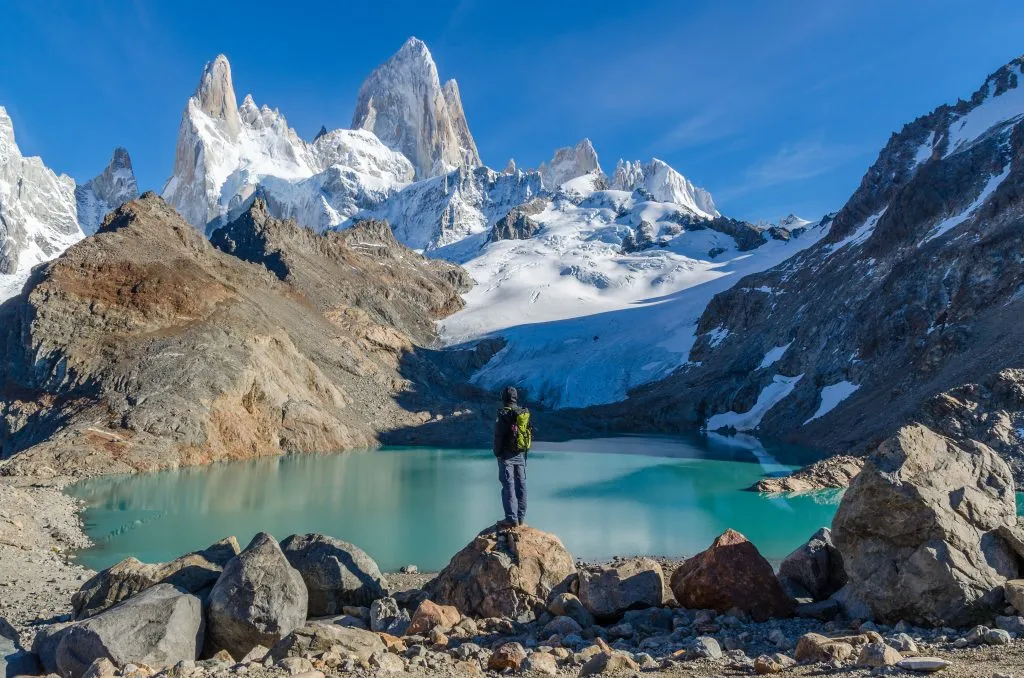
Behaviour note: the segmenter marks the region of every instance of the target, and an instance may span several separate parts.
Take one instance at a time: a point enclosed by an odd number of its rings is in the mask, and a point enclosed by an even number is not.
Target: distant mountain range
[[[721,215],[711,195],[661,160],[619,161],[609,177],[589,139],[561,149],[534,171],[509,162],[500,172],[482,164],[454,79],[443,83],[427,46],[413,37],[368,76],[360,89],[351,129],[323,130],[308,142],[291,129],[282,113],[245,96],[239,106],[229,61],[222,55],[206,65],[181,117],[173,170],[161,196],[184,220],[206,235],[238,229],[257,202],[269,219],[290,219],[317,232],[345,231],[361,220],[387,221],[398,244],[463,266],[475,283],[458,312],[438,314],[437,334],[419,334],[420,340],[462,353],[489,346],[466,376],[483,393],[513,382],[545,408],[592,408],[620,428],[750,430],[838,450],[859,448],[921,411],[923,402],[1021,363],[1012,317],[1022,296],[1019,167],[1024,100],[1019,59],[992,75],[971,99],[940,108],[908,125],[887,144],[847,205],[814,223],[791,215],[775,223],[752,224]],[[51,259],[97,228],[104,214],[138,194],[127,152],[119,148],[104,173],[80,187],[19,153],[10,119],[0,111],[0,299],[18,294],[34,266]],[[998,439],[1016,445],[1024,420],[1000,400]]]

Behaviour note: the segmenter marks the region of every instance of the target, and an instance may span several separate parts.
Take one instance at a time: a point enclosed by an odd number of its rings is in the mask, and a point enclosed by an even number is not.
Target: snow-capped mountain
[[[441,85],[436,65],[428,48],[423,42],[413,37],[406,41],[399,51],[373,71],[361,86],[351,128],[371,131],[388,147],[401,153],[414,164],[417,180],[449,173],[454,168],[471,168],[481,165],[480,157],[466,120],[457,83],[452,79]]]
[[[161,193],[190,223],[209,232],[236,217],[248,204],[259,189],[277,217],[294,219],[320,230],[339,225],[358,210],[375,205],[414,177],[413,167],[404,156],[387,148],[371,133],[361,130],[323,130],[311,144],[301,139],[278,110],[258,106],[249,94],[237,108],[230,64],[222,54],[205,67],[196,90],[187,103],[179,129],[173,173]]]
[[[544,181],[545,188],[553,191],[566,182],[590,174],[603,175],[596,151],[590,139],[584,138],[574,147],[565,147],[557,149],[549,163],[542,163],[538,170]]]
[[[438,252],[464,265],[477,284],[465,297],[466,308],[440,323],[441,337],[448,346],[468,345],[487,337],[501,337],[506,346],[472,377],[475,384],[491,390],[512,382],[527,391],[531,400],[549,407],[581,407],[623,400],[631,388],[665,377],[683,364],[697,337],[697,321],[714,294],[731,286],[743,275],[768,268],[812,244],[825,234],[825,228],[812,228],[791,238],[786,230],[767,238],[753,225],[709,216],[682,204],[656,201],[645,191],[585,190],[579,176],[564,183],[558,194],[544,193],[497,222],[493,231],[482,231]]]
[[[624,420],[647,423],[670,412],[678,429],[706,423],[709,429],[731,426],[843,453],[857,452],[888,436],[909,420],[926,421],[945,435],[982,441],[1004,455],[1024,479],[1024,404],[1024,334],[1019,320],[1024,309],[1024,163],[1024,56],[993,73],[969,99],[937,108],[894,133],[845,205],[827,220],[829,232],[811,247],[775,267],[746,278],[714,298],[702,314],[687,366],[663,382],[638,390],[622,408]]]
[[[486,167],[455,169],[447,174],[410,184],[373,208],[361,212],[352,219],[373,218],[385,219],[391,224],[397,238],[408,247],[427,252],[430,256],[458,260],[464,257],[460,252],[475,253],[492,226],[513,209],[530,201],[543,193],[541,177],[537,172],[496,172]]]
[[[702,188],[694,186],[690,181],[663,161],[655,158],[646,163],[619,160],[610,187],[619,190],[632,191],[638,189],[642,189],[650,194],[655,200],[683,205],[710,218],[720,215],[709,192]]]
[[[0,107],[0,274],[11,275],[26,273],[34,265],[57,255],[69,245],[83,237],[77,218],[74,180],[65,175],[58,175],[45,166],[40,157],[23,157],[15,139],[13,123],[4,107]]]
[[[44,164],[41,158],[23,156],[16,142],[13,123],[5,108],[0,105],[0,302],[17,294],[34,266],[57,256],[88,233],[94,232],[106,214],[127,200],[137,196],[137,187],[127,151],[118,147],[107,168],[99,176],[78,187],[70,176],[56,174]]]
[[[96,232],[106,215],[127,201],[135,199],[139,194],[137,182],[133,171],[130,157],[126,149],[120,147],[115,149],[113,156],[109,164],[101,174],[84,184],[77,186],[75,190],[79,225],[87,236]]]

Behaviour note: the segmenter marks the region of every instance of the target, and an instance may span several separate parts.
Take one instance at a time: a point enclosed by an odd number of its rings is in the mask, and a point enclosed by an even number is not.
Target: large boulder
[[[219,577],[224,567],[239,551],[237,540],[232,536],[214,544],[203,550],[184,555],[168,563],[156,564],[147,564],[130,557],[98,573],[84,584],[71,598],[75,619],[84,619],[96,614],[159,583],[168,583],[205,598]]]
[[[376,562],[366,553],[350,543],[321,534],[313,534],[288,536],[280,545],[289,562],[300,574],[306,585],[309,599],[308,611],[309,617],[320,617],[340,614],[345,606],[366,607],[379,598],[387,596],[387,583]]]
[[[809,597],[816,601],[824,600],[839,590],[846,582],[846,575],[841,555],[834,545],[830,528],[824,527],[814,534],[810,539],[787,556],[779,566],[778,577],[786,591],[795,598]]]
[[[202,602],[198,597],[170,584],[158,584],[93,617],[66,625],[49,633],[38,634],[32,649],[39,657],[46,671],[69,678],[81,676],[96,659],[106,658],[119,668],[132,664],[143,664],[157,670],[183,661],[196,660],[203,646],[203,627]]]
[[[1009,467],[987,446],[971,441],[956,443],[919,424],[905,426],[878,447],[843,498],[833,522],[833,538],[843,558],[849,582],[839,596],[852,608],[865,607],[878,621],[891,622],[901,620],[924,625],[964,626],[991,619],[1003,606],[1003,582],[1018,575],[1015,556],[997,532],[999,528],[1017,524],[1014,486]]]
[[[265,533],[259,533],[241,553],[230,561],[210,593],[207,612],[207,648],[210,653],[225,649],[234,657],[244,657],[256,644],[270,647],[306,622],[308,605],[306,587],[300,574],[291,566],[274,538]]]
[[[793,602],[784,591],[771,566],[747,538],[733,529],[729,529],[714,541],[710,548],[686,561],[671,576],[671,590],[682,607],[694,609],[714,609],[723,613],[735,608],[750,614],[756,621],[764,621],[769,618],[790,616],[793,611]]]
[[[545,602],[553,590],[566,584],[576,571],[572,557],[556,536],[530,527],[521,527],[499,533],[492,526],[482,532],[452,558],[449,564],[429,585],[430,597],[438,603],[455,606],[462,614],[477,617],[504,617],[515,618],[540,614],[544,610]]]
[[[637,558],[609,566],[589,568],[579,573],[578,597],[588,611],[600,620],[616,619],[628,610],[659,606],[664,602],[665,584],[663,571],[659,563],[651,558]]]
[[[326,623],[312,622],[293,631],[283,638],[271,648],[270,655],[275,661],[290,657],[297,657],[317,655],[338,646],[342,648],[346,654],[353,655],[362,660],[367,660],[374,654],[386,652],[387,648],[378,634],[362,629]]]

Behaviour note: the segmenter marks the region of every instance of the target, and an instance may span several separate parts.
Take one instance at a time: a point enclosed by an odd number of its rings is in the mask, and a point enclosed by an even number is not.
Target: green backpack
[[[532,429],[530,425],[530,411],[525,409],[515,414],[512,424],[512,429],[511,446],[516,453],[528,453],[532,444]]]

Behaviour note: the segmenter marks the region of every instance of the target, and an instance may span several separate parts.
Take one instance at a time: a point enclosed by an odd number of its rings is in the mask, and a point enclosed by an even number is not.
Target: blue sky
[[[94,1],[8,0],[0,4],[0,103],[9,109],[23,153],[40,155],[50,167],[84,181],[103,169],[115,145],[128,147],[142,188],[159,189],[171,170],[178,122],[205,62],[222,52],[231,59],[239,102],[250,91],[258,103],[279,108],[302,136],[310,139],[321,126],[348,127],[361,79],[412,34],[428,42],[443,78],[458,79],[469,123],[485,163],[501,168],[511,156],[522,166],[536,166],[557,148],[589,135],[609,173],[618,158],[661,158],[713,193],[723,213],[747,219],[777,218],[791,211],[810,217],[841,207],[892,132],[939,104],[968,97],[991,71],[1024,52],[1024,2],[1005,0],[763,0],[615,2],[331,2]]]

